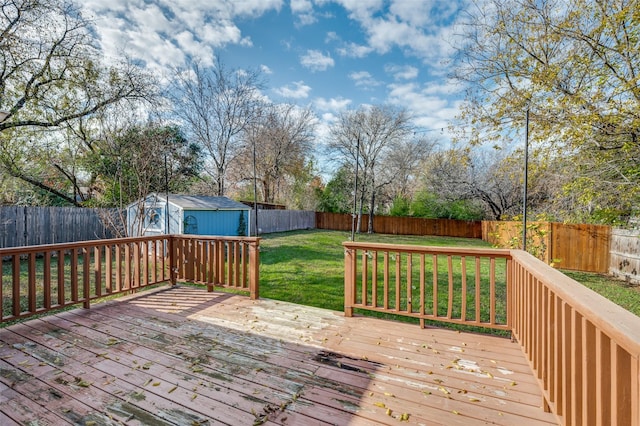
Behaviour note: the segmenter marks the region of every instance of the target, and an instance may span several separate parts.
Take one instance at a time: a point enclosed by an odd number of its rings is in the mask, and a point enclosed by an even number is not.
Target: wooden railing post
[[[259,298],[259,266],[260,262],[259,257],[259,238],[257,238],[253,241],[249,242],[249,267],[250,275],[249,280],[250,298],[254,300]]]
[[[356,250],[345,247],[345,264],[344,287],[344,313],[346,317],[353,317],[353,302],[355,291],[355,284],[356,280],[355,273],[355,256]]]
[[[175,236],[171,235],[167,237],[168,245],[167,250],[168,248],[169,268],[169,272],[170,282],[172,286],[175,286],[177,281],[176,275],[177,263],[178,261],[176,253],[175,242]]]

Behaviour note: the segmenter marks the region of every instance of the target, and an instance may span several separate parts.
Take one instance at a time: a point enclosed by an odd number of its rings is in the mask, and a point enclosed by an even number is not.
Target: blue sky
[[[275,102],[284,102],[313,107],[320,119],[319,139],[340,111],[366,104],[390,104],[406,108],[423,134],[447,141],[449,137],[448,126],[457,113],[463,96],[461,88],[447,79],[449,61],[454,53],[457,36],[456,25],[466,0],[170,0],[82,0],[81,4],[87,16],[95,19],[98,33],[106,55],[117,55],[124,52],[158,73],[165,73],[171,66],[180,66],[190,55],[207,63],[218,53],[229,68],[261,68],[268,84],[263,93]]]

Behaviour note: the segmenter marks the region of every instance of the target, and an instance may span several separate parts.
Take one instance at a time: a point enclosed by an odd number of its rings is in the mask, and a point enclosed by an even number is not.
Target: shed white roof
[[[250,207],[244,204],[223,196],[201,196],[187,195],[169,194],[169,203],[173,204],[187,210],[250,210]],[[156,194],[157,198],[158,199],[166,202],[166,195],[162,194]]]

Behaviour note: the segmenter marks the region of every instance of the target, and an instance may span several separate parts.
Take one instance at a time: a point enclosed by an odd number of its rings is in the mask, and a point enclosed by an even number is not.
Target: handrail
[[[507,329],[521,346],[540,385],[543,395],[542,407],[556,415],[561,425],[619,425],[640,426],[640,318],[580,284],[522,250],[509,250],[449,248],[345,242],[345,316],[352,316],[355,309],[371,310],[421,318],[422,327],[425,319]],[[490,259],[489,275],[481,283],[489,282],[490,299],[488,310],[492,314],[500,296],[497,274],[503,266],[505,272],[505,323],[486,322],[451,315],[451,311],[465,312],[477,299],[477,286],[471,294],[465,290],[468,273],[465,269],[467,257]],[[397,307],[387,301],[415,284],[420,290],[418,305]],[[443,314],[428,315],[429,304],[436,307],[441,297],[447,298]],[[410,273],[415,267],[411,258],[417,254],[418,274]],[[443,277],[448,294],[442,296],[440,282]],[[428,268],[434,269],[432,281],[426,278]],[[496,259],[505,259],[504,266],[493,265]],[[389,253],[396,253],[396,261],[389,263]],[[433,302],[423,296],[427,292],[433,292]],[[437,272],[438,264],[446,270],[443,274]],[[434,259],[430,264],[426,258],[427,253]],[[373,293],[384,291],[382,298]],[[397,260],[403,256],[407,259],[404,263]]]
[[[562,424],[640,425],[640,318],[528,254],[515,249],[512,253],[514,266],[511,278],[514,310],[513,333],[523,349],[538,380],[544,396],[544,407],[557,415]]]
[[[143,288],[163,283],[174,284],[178,281],[192,281],[207,285],[210,291],[217,285],[248,292],[252,298],[258,298],[259,262],[259,237],[221,237],[170,235],[148,236],[7,248],[0,249],[0,322],[10,321],[81,303],[85,308],[89,308],[91,301],[110,295],[136,291]],[[203,273],[213,269],[215,273]]]

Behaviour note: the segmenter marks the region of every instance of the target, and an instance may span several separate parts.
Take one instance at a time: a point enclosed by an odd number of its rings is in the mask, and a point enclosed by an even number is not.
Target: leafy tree
[[[319,196],[320,201],[318,207],[319,211],[335,213],[347,213],[352,212],[353,204],[354,171],[350,169],[348,164],[339,168],[320,193]]]
[[[392,204],[389,210],[389,216],[400,216],[402,217],[411,216],[412,211],[411,210],[411,200],[405,197],[401,196],[397,196],[394,199]]]
[[[207,163],[204,171],[211,176],[215,185],[213,193],[219,196],[225,195],[227,185],[226,181],[228,170],[242,147],[245,134],[254,123],[262,109],[262,102],[258,94],[262,84],[260,72],[254,71],[227,69],[219,57],[216,57],[212,67],[203,67],[199,62],[192,62],[187,69],[176,69],[174,83],[169,95],[173,102],[176,115],[183,121],[186,133],[190,139],[201,146],[207,157]]]
[[[99,148],[93,154],[87,157],[85,167],[97,176],[95,184],[101,194],[100,204],[104,206],[124,206],[153,192],[182,192],[188,189],[193,180],[198,176],[202,166],[200,147],[186,140],[178,127],[149,124],[145,126],[132,127],[98,144]]]
[[[105,65],[96,44],[91,24],[71,2],[65,0],[19,1],[5,1],[0,4],[0,110],[8,112],[8,116],[0,121],[0,167],[4,173],[65,202],[78,205],[81,201],[77,200],[71,188],[73,182],[63,172],[56,161],[60,158],[60,141],[66,139],[58,132],[65,126],[72,125],[82,118],[98,114],[114,105],[130,102],[146,101],[153,98],[155,86],[151,77],[129,62]]]
[[[477,143],[505,138],[515,128],[524,129],[525,110],[530,110],[531,143],[552,147],[554,157],[566,156],[578,166],[570,169],[573,174],[565,185],[576,205],[600,209],[606,206],[628,211],[637,202],[640,191],[640,90],[637,79],[640,74],[640,6],[637,1],[618,1],[578,0],[568,2],[557,0],[491,0],[475,2],[467,22],[465,43],[460,51],[457,76],[469,84],[469,97],[464,117],[476,129],[471,139]]]

